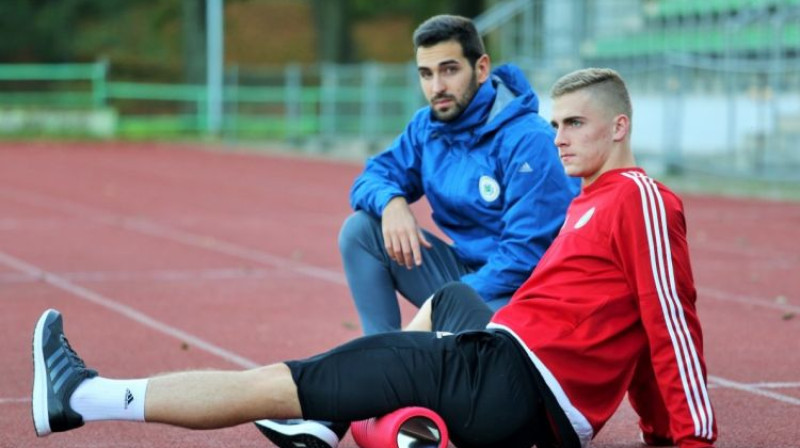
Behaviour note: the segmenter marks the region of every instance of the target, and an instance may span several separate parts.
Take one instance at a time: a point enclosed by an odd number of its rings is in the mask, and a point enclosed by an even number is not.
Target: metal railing
[[[363,64],[353,65],[290,66],[270,69],[245,70],[234,67],[228,68],[223,96],[224,102],[223,132],[227,137],[256,138],[300,138],[320,135],[325,136],[348,135],[366,138],[377,138],[399,132],[415,110],[424,104],[418,90],[414,67],[409,65]],[[111,81],[107,79],[108,64],[103,61],[92,64],[0,64],[0,110],[24,110],[33,115],[38,110],[58,109],[62,112],[109,108],[117,112],[116,136],[202,134],[209,131],[205,114],[207,105],[206,85]]]
[[[661,0],[501,0],[476,19],[491,48],[499,41],[502,52],[491,51],[495,65],[509,59],[521,66],[540,95],[542,115],[549,114],[548,86],[563,73],[584,66],[605,66],[617,69],[627,79],[637,113],[633,144],[639,154],[669,169],[711,170],[756,176],[798,178],[800,171],[800,34],[800,0],[714,0],[713,8],[694,8],[704,2]],[[424,104],[413,63],[404,64],[292,65],[277,67],[226,67],[222,137],[230,139],[347,140],[384,141],[398,134],[416,110]],[[123,137],[208,136],[206,85],[123,82],[109,79],[107,62],[91,64],[21,65],[0,64],[0,134],[13,128],[2,123],[4,110],[31,117],[39,110],[68,114],[75,110],[104,111],[113,115],[113,135]],[[71,116],[66,122],[75,123],[82,120]]]

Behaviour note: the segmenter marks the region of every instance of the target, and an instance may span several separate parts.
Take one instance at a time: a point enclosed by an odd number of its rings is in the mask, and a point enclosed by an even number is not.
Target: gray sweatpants
[[[459,281],[462,276],[473,271],[460,260],[451,246],[429,232],[424,231],[426,239],[434,246],[429,249],[422,249],[423,261],[421,266],[408,269],[391,260],[385,250],[380,220],[362,211],[357,211],[346,219],[339,234],[339,246],[347,280],[361,323],[364,334],[368,335],[401,329],[401,318],[397,292],[415,305],[419,307],[440,288],[448,282]]]

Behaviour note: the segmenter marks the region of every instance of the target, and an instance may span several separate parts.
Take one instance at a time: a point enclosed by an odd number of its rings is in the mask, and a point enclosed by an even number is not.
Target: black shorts
[[[446,422],[453,443],[460,448],[482,447],[528,448],[536,444],[548,426],[538,382],[526,354],[511,336],[501,331],[483,329],[493,314],[470,287],[453,283],[435,294],[433,313],[435,332],[394,332],[363,337],[312,358],[287,362],[297,386],[304,418],[334,421],[353,421],[382,415],[406,406],[422,406],[437,412]],[[456,333],[448,336],[440,332]]]

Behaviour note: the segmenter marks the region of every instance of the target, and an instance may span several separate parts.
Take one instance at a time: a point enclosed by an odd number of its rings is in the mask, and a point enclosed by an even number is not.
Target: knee
[[[463,283],[449,283],[443,287],[435,294],[431,304],[431,320],[433,329],[439,331],[448,331],[453,333],[462,331],[483,329],[490,322],[493,312],[486,304],[472,287]]]
[[[380,229],[380,221],[363,211],[357,211],[346,218],[340,230],[338,241],[339,250],[343,254],[363,243],[366,237]]]
[[[461,282],[448,282],[435,293],[431,299],[432,310],[438,313],[442,313],[447,314],[449,310],[460,306],[465,299],[463,298],[473,295],[477,295],[474,289],[470,286]]]

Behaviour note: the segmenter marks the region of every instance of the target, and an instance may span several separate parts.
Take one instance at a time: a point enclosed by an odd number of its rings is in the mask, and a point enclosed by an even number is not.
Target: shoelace
[[[84,360],[82,360],[71,346],[67,338],[62,334],[60,337],[61,342],[66,351],[67,355],[70,360],[70,364],[82,369],[86,368]]]

